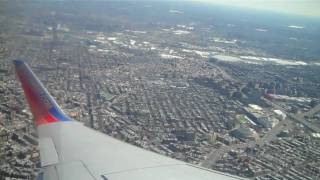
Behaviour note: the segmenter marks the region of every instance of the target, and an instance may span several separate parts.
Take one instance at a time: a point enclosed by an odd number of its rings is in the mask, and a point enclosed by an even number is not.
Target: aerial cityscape
[[[16,77],[12,63],[15,58],[26,61],[69,117],[107,135],[139,147],[167,156],[211,169],[246,178],[260,180],[273,179],[311,180],[320,178],[320,23],[314,19],[291,18],[277,14],[268,16],[217,6],[207,7],[191,3],[167,2],[156,2],[78,1],[63,2],[59,1],[0,1],[0,179],[34,179],[40,170],[37,133],[21,87]]]

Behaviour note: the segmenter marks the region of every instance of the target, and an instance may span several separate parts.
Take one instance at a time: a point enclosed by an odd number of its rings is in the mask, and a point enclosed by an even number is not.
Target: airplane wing
[[[14,64],[17,76],[21,83],[28,103],[33,114],[39,137],[39,144],[41,165],[44,171],[39,175],[38,179],[55,180],[130,180],[212,180],[220,180],[243,179],[238,177],[200,167],[166,157],[134,146],[120,141],[104,134],[91,129],[78,122],[71,119],[64,113],[58,105],[26,63],[20,60],[15,60]]]

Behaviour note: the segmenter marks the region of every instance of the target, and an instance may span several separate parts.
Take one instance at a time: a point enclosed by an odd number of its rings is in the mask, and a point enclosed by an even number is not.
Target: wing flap
[[[215,171],[203,169],[196,166],[192,166],[184,162],[172,159],[131,145],[115,139],[104,134],[93,130],[86,127],[80,123],[76,122],[72,122],[68,123],[54,123],[38,126],[39,137],[51,137],[56,147],[59,157],[59,164],[62,164],[77,161],[81,161],[88,170],[97,179],[101,179],[101,177],[110,180],[115,180],[120,179],[125,180],[129,179],[138,180],[146,180],[150,179],[161,180],[181,179],[188,180],[222,180],[241,179],[237,177]]]
[[[45,168],[43,172],[42,171],[37,179],[42,180],[57,180],[59,179],[57,171],[55,167],[56,166],[49,166]]]
[[[174,165],[145,168],[126,171],[111,173],[102,175],[105,179],[112,180],[122,180],[130,178],[130,180],[140,180],[144,179],[161,180],[216,180],[233,180],[236,178],[233,176],[229,176],[223,173],[207,170],[186,164],[181,165]]]
[[[42,173],[42,179],[47,180],[95,180],[95,179],[88,170],[83,164],[82,162],[78,161],[74,161],[72,162],[59,164],[51,166],[45,167],[44,171]]]
[[[58,155],[53,142],[51,138],[40,138],[39,141],[40,152],[40,156],[41,166],[44,167],[50,165],[57,164],[59,161]]]
[[[95,180],[95,179],[84,165],[84,164],[79,161],[72,161],[74,162],[65,163],[57,165],[56,167],[58,174],[60,180]]]

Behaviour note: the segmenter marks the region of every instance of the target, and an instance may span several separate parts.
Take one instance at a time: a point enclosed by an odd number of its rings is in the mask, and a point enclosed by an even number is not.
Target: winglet
[[[17,76],[20,81],[30,108],[33,115],[36,126],[40,125],[45,124],[64,121],[72,121],[61,109],[43,85],[32,71],[28,65],[21,60],[14,60],[13,62]]]

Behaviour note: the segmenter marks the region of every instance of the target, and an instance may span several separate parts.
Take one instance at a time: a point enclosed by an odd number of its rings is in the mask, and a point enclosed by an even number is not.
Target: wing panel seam
[[[182,166],[187,164],[186,163],[182,163],[180,164],[171,164],[163,165],[153,166],[147,167],[135,168],[129,169],[118,171],[111,172],[103,174],[104,175],[108,175],[121,173],[133,171],[148,169],[150,169],[162,167],[178,166]]]

